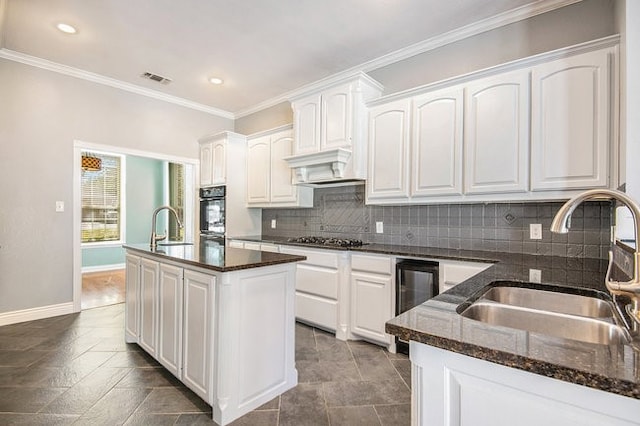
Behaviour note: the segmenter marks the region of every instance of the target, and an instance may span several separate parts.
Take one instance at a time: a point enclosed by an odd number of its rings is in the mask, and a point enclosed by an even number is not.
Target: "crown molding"
[[[240,110],[235,113],[236,118],[241,118],[278,104],[313,89],[331,85],[341,80],[347,79],[361,73],[366,73],[435,49],[451,43],[456,42],[475,35],[517,22],[576,3],[583,0],[540,0],[534,3],[522,6],[433,37],[390,53],[315,82],[267,100],[248,108]]]
[[[231,112],[219,109],[185,99],[160,92],[87,71],[54,62],[1,47],[0,52],[0,57],[9,60],[51,71],[100,84],[159,100],[171,103],[188,108],[224,118],[233,120],[237,117]]]

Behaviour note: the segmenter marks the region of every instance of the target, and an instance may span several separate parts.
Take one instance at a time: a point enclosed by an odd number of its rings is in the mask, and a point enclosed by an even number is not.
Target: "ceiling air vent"
[[[149,79],[166,85],[172,82],[172,80],[168,78],[155,74],[148,72],[146,72],[141,75],[142,79],[143,78]]]

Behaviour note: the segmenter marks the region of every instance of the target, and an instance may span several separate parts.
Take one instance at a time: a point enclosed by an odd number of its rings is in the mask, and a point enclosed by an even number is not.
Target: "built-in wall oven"
[[[414,307],[439,294],[439,263],[435,262],[408,259],[406,260],[399,260],[396,265],[396,316]],[[409,346],[407,341],[396,338],[396,351],[407,354],[409,353]]]
[[[225,242],[225,206],[226,186],[210,187],[200,188],[199,194],[200,196],[200,242],[202,246],[209,245],[219,245],[224,246]]]

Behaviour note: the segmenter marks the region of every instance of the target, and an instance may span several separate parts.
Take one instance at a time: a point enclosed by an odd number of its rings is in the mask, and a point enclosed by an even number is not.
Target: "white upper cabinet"
[[[528,187],[529,107],[529,70],[521,70],[471,82],[466,88],[465,114],[465,193],[472,194],[485,193],[526,192]]]
[[[369,108],[369,165],[367,187],[367,200],[402,199],[408,198],[409,194],[408,187],[408,155],[410,108],[411,102],[409,98]]]
[[[458,195],[462,193],[462,148],[463,126],[463,87],[454,87],[418,96],[413,99],[413,112],[411,148],[412,169],[411,176],[411,197],[439,195]]]
[[[322,100],[321,117],[325,118],[321,122],[321,129],[320,150],[349,146],[351,146],[353,134],[352,129],[353,124],[352,115],[352,84],[326,90],[322,95]]]
[[[247,206],[252,207],[313,207],[313,188],[294,185],[292,170],[284,159],[292,154],[293,144],[292,132],[290,127],[283,129],[277,129],[248,138],[247,147]]]
[[[302,99],[292,104],[293,108],[293,112],[295,133],[295,152],[298,154],[316,152],[320,150],[321,94],[315,94]]]
[[[222,185],[226,184],[227,176],[226,146],[226,139],[222,138],[213,141],[212,150],[213,154],[212,159],[212,178],[211,185]]]
[[[202,187],[211,186],[213,181],[213,141],[200,142],[200,186]]]
[[[611,96],[610,56],[613,50],[607,49],[560,59],[534,67],[532,75],[532,190],[583,189],[609,186],[609,155]]]

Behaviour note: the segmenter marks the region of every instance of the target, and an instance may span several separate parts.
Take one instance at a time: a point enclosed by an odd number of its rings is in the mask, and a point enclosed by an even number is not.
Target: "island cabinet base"
[[[295,368],[295,319],[294,315],[295,263],[290,263],[226,272],[222,273],[132,252],[127,252],[127,274],[125,332],[127,342],[137,343],[212,407],[213,420],[222,426],[227,424],[297,385],[297,372]],[[158,274],[144,274],[154,261],[158,264]]]
[[[412,341],[410,348],[412,367],[412,425],[436,425],[511,426],[516,424],[522,426],[567,426],[640,425],[640,400],[614,394],[496,364]]]

